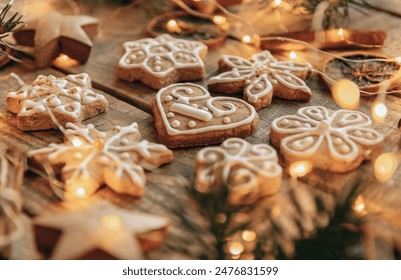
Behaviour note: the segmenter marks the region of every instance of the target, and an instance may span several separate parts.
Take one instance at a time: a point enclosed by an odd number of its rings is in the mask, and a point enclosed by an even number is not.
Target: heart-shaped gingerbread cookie
[[[239,137],[243,138],[255,131],[258,125],[258,116],[254,108],[246,102],[237,98],[227,97],[212,97],[206,89],[196,84],[190,83],[179,83],[171,85],[160,90],[156,96],[153,106],[153,110],[155,118],[155,125],[157,129],[160,142],[171,148],[204,145],[223,142],[226,139],[232,137]]]

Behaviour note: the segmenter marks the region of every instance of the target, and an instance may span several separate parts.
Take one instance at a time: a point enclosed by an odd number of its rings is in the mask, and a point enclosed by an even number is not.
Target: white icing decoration
[[[285,116],[275,119],[272,123],[272,129],[285,137],[281,141],[280,148],[284,153],[289,155],[303,158],[307,158],[318,152],[324,140],[327,145],[330,154],[333,159],[347,162],[351,162],[357,158],[361,152],[360,146],[373,146],[378,144],[384,140],[382,135],[369,126],[372,124],[370,117],[358,111],[338,110],[333,113],[321,106],[312,106],[299,109],[296,115]],[[371,137],[367,137],[370,133]]]
[[[254,108],[246,102],[237,98],[227,97],[211,97],[208,91],[199,85],[191,83],[181,83],[171,85],[160,90],[159,91],[156,96],[156,103],[164,124],[169,135],[194,134],[211,131],[222,130],[238,127],[252,122],[256,116],[256,112]],[[242,104],[243,108],[248,110],[246,117],[236,122],[232,122],[228,124],[210,125],[210,126],[194,128],[190,130],[181,129],[181,130],[176,129],[168,120],[162,104],[161,100],[166,92],[170,93],[176,100],[172,100],[172,104],[168,109],[170,112],[172,109],[178,114],[188,117],[200,120],[207,119],[212,116],[210,120],[234,114],[237,110],[237,106],[234,104]],[[200,109],[190,106],[190,102],[202,102],[200,101],[206,102],[207,112],[204,107]],[[217,108],[214,104],[214,102],[223,102],[219,105],[224,108]],[[182,94],[191,92],[189,97]],[[184,104],[181,102],[183,99],[189,102]],[[193,92],[192,88],[196,89],[196,92]]]
[[[79,119],[81,113],[82,103],[84,105],[106,100],[104,96],[91,90],[91,78],[85,73],[75,75],[69,75],[63,78],[57,78],[51,75],[47,76],[39,75],[36,80],[29,85],[22,87],[19,91],[8,93],[7,97],[19,99],[22,105],[18,116],[31,116],[38,113],[42,113],[47,111],[46,106],[55,113],[66,115],[76,121]]]
[[[169,96],[166,96],[164,100],[167,102],[174,100],[173,99],[173,97],[168,95]]]
[[[167,117],[169,117],[170,118],[175,116],[175,114],[171,112],[170,111],[167,115]]]
[[[273,148],[265,144],[252,145],[244,140],[239,138],[228,138],[220,147],[209,147],[201,149],[198,153],[196,159],[197,168],[196,177],[196,184],[198,189],[204,191],[210,191],[216,179],[222,180],[229,187],[229,200],[230,204],[244,204],[251,203],[262,195],[272,194],[277,192],[281,184],[282,168],[278,164],[278,160],[276,152]],[[217,166],[222,168],[216,168]]]
[[[196,122],[194,121],[189,121],[188,124],[189,127],[192,128],[196,126]]]
[[[174,120],[173,122],[172,120],[171,126],[175,128],[179,127],[181,124],[178,120]]]
[[[176,39],[167,34],[163,34],[153,39],[150,38],[127,42],[126,41],[123,45],[125,52],[119,61],[118,66],[127,69],[138,68],[142,69],[156,77],[163,77],[169,74],[169,73],[178,69],[192,68],[197,67],[204,68],[204,64],[200,56],[203,52],[207,51],[207,46],[199,42],[180,39]],[[171,62],[172,66],[164,69],[155,67],[153,68],[149,67],[148,62],[149,60],[156,59],[156,61],[161,61],[161,57]],[[128,60],[131,54],[137,51],[142,51],[144,59],[140,62],[133,62]],[[151,51],[151,48],[159,47],[161,51],[156,53]],[[137,47],[132,47],[134,45]]]
[[[269,51],[264,51],[254,55],[250,61],[243,58],[235,56],[229,56],[225,55],[222,59],[226,65],[227,65],[233,69],[230,71],[221,73],[221,74],[211,78],[208,82],[209,85],[216,84],[221,84],[235,82],[243,82],[245,87],[244,92],[248,101],[255,103],[264,96],[270,94],[274,94],[272,84],[280,83],[282,85],[290,89],[303,91],[309,95],[311,91],[302,79],[296,76],[293,72],[306,72],[313,68],[309,63],[279,62],[273,57]]]
[[[224,123],[227,124],[231,122],[231,119],[228,117],[224,117],[223,120]]]
[[[92,124],[85,127],[80,127],[72,123],[67,123],[66,128],[65,135],[67,139],[65,143],[59,144],[50,144],[48,147],[29,152],[27,156],[32,157],[39,155],[46,156],[51,164],[57,164],[64,163],[65,165],[62,170],[63,177],[66,181],[67,191],[69,191],[69,182],[78,182],[83,178],[90,179],[87,186],[88,194],[94,193],[104,182],[117,192],[135,195],[141,195],[145,182],[145,176],[143,168],[148,169],[156,168],[148,161],[155,162],[150,158],[158,157],[162,153],[169,151],[164,145],[150,143],[145,140],[140,141],[140,134],[138,130],[138,125],[134,123],[126,127],[116,127],[113,135],[109,136],[105,133],[95,130]],[[73,145],[72,139],[80,139],[81,145],[77,147]],[[97,162],[103,165],[96,168],[95,162]],[[74,155],[74,161],[71,161],[71,155]]]

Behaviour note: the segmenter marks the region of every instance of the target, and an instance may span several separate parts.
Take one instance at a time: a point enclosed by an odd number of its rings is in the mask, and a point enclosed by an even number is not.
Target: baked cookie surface
[[[381,134],[372,128],[372,122],[369,116],[357,111],[343,110],[332,111],[320,106],[311,106],[299,109],[295,115],[288,115],[275,119],[272,123],[270,137],[270,143],[279,148],[281,154],[284,158],[286,163],[292,163],[296,161],[309,160],[313,166],[322,169],[340,173],[344,173],[352,170],[358,167],[363,161],[372,159],[377,153],[381,151],[384,138]]]
[[[44,130],[58,127],[52,118],[51,113],[63,127],[67,122],[79,122],[104,112],[108,107],[108,102],[104,96],[92,90],[91,80],[88,74],[83,73],[76,75],[69,75],[64,77],[58,78],[51,75],[47,76],[39,75],[35,81],[28,85],[26,85],[16,92],[8,92],[7,99],[8,110],[13,113],[17,114],[17,124],[18,128],[25,131],[38,130]]]
[[[210,91],[231,94],[240,93],[244,93],[244,99],[258,110],[268,106],[271,104],[273,96],[289,100],[308,101],[312,98],[312,92],[303,80],[307,77],[312,67],[309,63],[300,63],[285,61],[278,61],[273,57],[269,51],[263,51],[253,56],[250,60],[238,56],[224,55],[219,62],[219,68],[222,73],[217,76],[211,78],[208,82],[208,87]]]
[[[174,84],[160,90],[156,96],[152,108],[155,118],[155,125],[158,131],[159,141],[169,147],[180,147],[206,145],[216,143],[221,143],[226,139],[232,137],[239,137],[243,138],[255,131],[258,125],[258,115],[253,107],[244,101],[240,99],[229,97],[212,97],[206,89],[196,84],[188,83]]]
[[[200,80],[205,76],[205,71],[203,59],[205,58],[207,51],[207,46],[199,42],[180,39],[175,39],[169,35],[163,34],[154,39],[150,38],[127,42],[123,43],[124,53],[118,63],[116,70],[119,78],[130,82],[138,80],[155,89],[159,89],[168,85],[181,81],[191,81]]]

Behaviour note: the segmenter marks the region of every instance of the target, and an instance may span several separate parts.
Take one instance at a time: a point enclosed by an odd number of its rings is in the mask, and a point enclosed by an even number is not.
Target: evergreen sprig
[[[13,0],[10,0],[0,12],[0,56],[1,56],[5,55],[14,60],[18,61],[19,60],[15,58],[10,55],[6,50],[8,48],[12,48],[14,47],[10,45],[5,42],[4,39],[9,36],[10,33],[15,31],[23,27],[22,15],[21,15],[17,12],[15,12],[12,16],[8,18],[8,16],[12,7]]]

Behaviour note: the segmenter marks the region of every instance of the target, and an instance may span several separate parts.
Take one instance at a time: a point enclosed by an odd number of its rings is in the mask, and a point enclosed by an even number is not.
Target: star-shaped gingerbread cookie
[[[180,39],[176,39],[167,34],[163,34],[154,39],[148,38],[124,43],[124,53],[117,66],[117,76],[121,79],[129,81],[140,80],[145,84],[155,89],[159,89],[168,85],[181,81],[190,81],[201,80],[205,74],[203,59],[205,58],[207,51],[207,46],[199,42]]]
[[[304,81],[312,67],[309,63],[299,63],[287,61],[278,61],[273,57],[269,51],[263,51],[253,56],[252,59],[248,60],[238,56],[225,55],[219,62],[219,66],[221,74],[208,80],[208,87],[210,91],[220,92],[229,94],[240,93],[244,92],[244,99],[258,110],[268,106],[271,104],[273,96],[289,100],[308,101],[313,97],[311,91]]]
[[[104,112],[108,107],[108,102],[104,96],[93,91],[89,75],[85,73],[75,75],[69,75],[64,77],[58,78],[51,75],[47,76],[39,75],[35,81],[15,92],[9,92],[7,96],[7,103],[9,111],[17,114],[17,127],[24,131],[39,130],[43,130],[58,127],[52,118],[52,114],[56,118],[59,123],[64,126],[67,122],[79,122]]]
[[[92,40],[96,34],[98,25],[98,19],[89,16],[75,15],[63,15],[57,12],[53,11],[44,16],[26,23],[26,27],[13,33],[16,40],[17,44],[34,48],[34,54],[37,66],[43,68],[50,65],[54,59],[62,53],[83,63],[87,61],[89,57],[92,45]]]
[[[82,210],[49,214],[40,216],[34,220],[35,237],[38,249],[46,256],[48,255],[50,259],[59,259],[63,260],[74,259],[125,259],[129,260],[144,259],[143,253],[161,245],[168,226],[167,218],[119,208],[106,201],[99,201]]]
[[[151,170],[163,164],[172,161],[173,153],[163,145],[152,143],[145,140],[140,141],[141,136],[136,123],[126,127],[117,127],[113,130],[106,133],[96,130],[93,125],[84,126],[68,123],[65,133],[65,142],[61,144],[51,144],[45,148],[29,152],[28,156],[36,163],[40,165],[49,164],[59,170],[65,183],[65,189],[66,195],[85,196],[92,194],[101,186],[105,184],[117,192],[139,197],[143,194],[146,178],[144,169]]]

